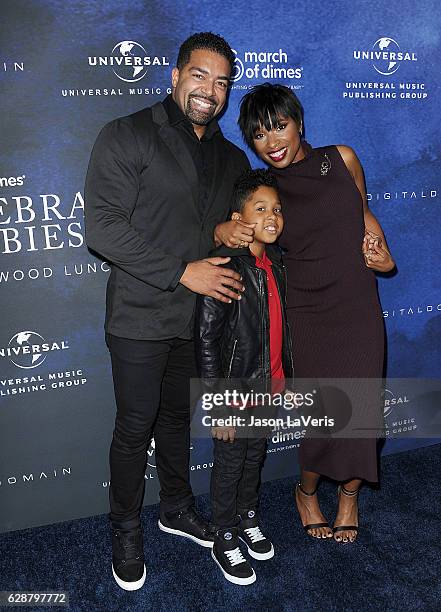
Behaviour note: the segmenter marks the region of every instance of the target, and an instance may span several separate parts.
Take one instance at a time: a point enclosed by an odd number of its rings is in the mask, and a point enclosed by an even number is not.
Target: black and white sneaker
[[[146,568],[144,563],[143,540],[141,527],[125,531],[112,529],[112,570],[115,581],[121,588],[128,591],[132,591],[140,589],[144,584],[146,577]]]
[[[274,548],[271,542],[262,532],[258,522],[258,518],[256,512],[253,510],[246,510],[239,514],[240,521],[238,525],[238,531],[239,537],[247,546],[250,556],[258,560],[268,560],[274,556]]]
[[[239,585],[248,585],[256,582],[256,575],[252,567],[243,556],[239,546],[238,533],[236,528],[230,528],[226,529],[221,529],[216,532],[213,548],[211,552],[212,557],[220,568],[225,578],[232,583]]]
[[[185,537],[190,539],[200,545],[204,547],[212,548],[214,540],[214,531],[207,522],[200,517],[195,511],[194,507],[192,506],[186,509],[175,512],[167,512],[162,514],[158,521],[158,525],[161,530],[168,533]]]

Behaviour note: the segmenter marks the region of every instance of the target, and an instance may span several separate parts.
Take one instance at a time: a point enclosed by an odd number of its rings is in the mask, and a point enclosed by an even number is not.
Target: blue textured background
[[[0,73],[2,129],[0,156],[0,177],[27,175],[23,187],[1,187],[0,196],[11,206],[13,196],[30,195],[41,218],[41,194],[56,194],[61,198],[60,211],[68,215],[76,192],[82,191],[90,151],[100,127],[114,117],[131,113],[164,97],[180,43],[193,31],[210,30],[223,34],[242,59],[245,51],[276,51],[281,49],[288,54],[287,67],[301,68],[302,78],[282,82],[294,86],[305,108],[306,135],[313,146],[342,143],[354,147],[363,163],[369,193],[415,191],[417,198],[372,199],[371,207],[383,226],[399,270],[393,278],[378,278],[388,337],[388,376],[393,377],[439,377],[441,310],[439,259],[440,146],[439,85],[441,10],[437,1],[342,1],[330,4],[315,0],[295,2],[190,2],[152,1],[60,2],[18,0],[2,3]],[[108,355],[103,340],[105,273],[64,277],[62,267],[95,261],[85,247],[43,251],[37,239],[38,251],[1,255],[0,271],[48,267],[54,271],[50,279],[0,282],[2,312],[1,347],[20,330],[35,330],[46,338],[69,338],[69,351],[49,355],[43,365],[27,374],[82,369],[88,381],[84,387],[0,398],[0,484],[0,530],[9,530],[107,511],[108,449],[115,414]],[[87,56],[108,55],[117,42],[130,39],[141,43],[150,55],[169,56],[170,68],[149,68],[147,76],[131,87],[162,87],[162,95],[63,97],[62,89],[116,88],[127,91],[130,86],[117,78],[110,68],[89,66]],[[415,100],[344,100],[345,82],[425,83],[427,98]],[[354,61],[353,50],[369,50],[378,38],[387,36],[396,40],[402,49],[417,53],[417,62],[402,62],[394,76],[377,75],[370,61]],[[236,121],[243,85],[250,86],[262,80],[243,78],[234,85],[221,125],[227,137],[242,145]],[[211,448],[208,441],[195,440],[192,451],[193,481],[196,493],[207,489]],[[282,477],[296,470],[295,449],[280,451],[282,444],[275,443],[265,467],[264,478]],[[24,483],[21,475],[71,465],[71,475]],[[426,443],[404,437],[386,442],[385,453]],[[154,467],[148,473],[146,502],[157,501],[157,482]],[[9,360],[1,359],[1,380],[23,375]],[[418,405],[411,403],[394,412],[394,418],[418,418]],[[24,62],[24,72],[11,69],[13,61]],[[432,189],[437,197],[420,197]],[[24,228],[13,221],[4,227]],[[60,221],[64,239],[67,221]],[[254,166],[260,162],[247,150]],[[400,388],[391,389],[399,397]]]

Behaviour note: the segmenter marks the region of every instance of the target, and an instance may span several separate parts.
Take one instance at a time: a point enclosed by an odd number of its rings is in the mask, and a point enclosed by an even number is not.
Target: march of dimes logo
[[[406,80],[412,75],[412,69],[418,61],[418,57],[416,51],[407,47],[391,37],[385,36],[377,38],[370,48],[353,49],[353,60],[362,65],[366,65],[366,80],[360,81],[347,81],[342,95],[345,100],[371,100],[375,99],[388,100],[398,99],[420,101],[428,97],[426,83]],[[374,74],[379,80],[370,80]],[[398,80],[392,78],[395,74]]]
[[[255,81],[264,80],[284,80],[301,79],[303,74],[303,67],[294,67],[289,64],[289,60],[287,52],[280,48],[278,50],[272,51],[259,51],[253,50],[240,53],[234,49],[232,49],[236,57],[235,60],[231,77],[231,89],[248,89],[248,85],[242,82],[245,80],[251,80]],[[302,85],[298,85],[292,88],[298,89]]]

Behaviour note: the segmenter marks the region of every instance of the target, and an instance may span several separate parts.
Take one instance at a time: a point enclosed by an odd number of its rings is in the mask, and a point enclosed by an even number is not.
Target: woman
[[[379,414],[379,391],[383,368],[384,346],[384,331],[382,314],[378,298],[374,271],[387,272],[395,267],[381,227],[368,207],[362,167],[354,151],[348,146],[330,146],[313,149],[303,138],[302,108],[295,94],[287,87],[266,83],[253,88],[241,101],[239,123],[244,139],[262,160],[271,166],[277,181],[285,217],[285,229],[279,243],[286,251],[285,261],[288,274],[287,310],[293,338],[294,367],[296,379],[349,379],[355,383],[351,391],[352,415],[355,420],[368,413]],[[358,531],[358,492],[362,481],[376,482],[378,478],[376,438],[308,437],[302,441],[299,451],[301,479],[295,490],[295,499],[302,523],[307,533],[314,538],[333,538],[338,542],[354,542]],[[338,510],[332,530],[320,509],[316,494],[319,478],[323,475],[338,481]],[[323,409],[326,415],[337,403],[334,396],[324,390],[322,394]],[[372,379],[379,384],[365,385],[359,379]]]

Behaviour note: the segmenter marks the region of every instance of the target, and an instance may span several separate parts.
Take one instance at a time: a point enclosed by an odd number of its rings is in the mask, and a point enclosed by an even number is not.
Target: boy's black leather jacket
[[[269,317],[266,272],[256,266],[255,258],[248,248],[233,249],[222,246],[210,252],[210,256],[228,256],[232,258],[224,267],[230,268],[240,273],[245,290],[240,301],[235,300],[230,304],[206,296],[198,295],[195,319],[195,340],[196,356],[199,374],[202,379],[258,379],[268,391],[271,376],[269,336]],[[266,253],[272,262],[272,269],[279,291],[282,313],[283,331],[282,363],[286,380],[293,377],[293,365],[291,337],[285,309],[286,303],[286,272],[281,257],[281,251],[279,247],[271,245],[266,247]]]

